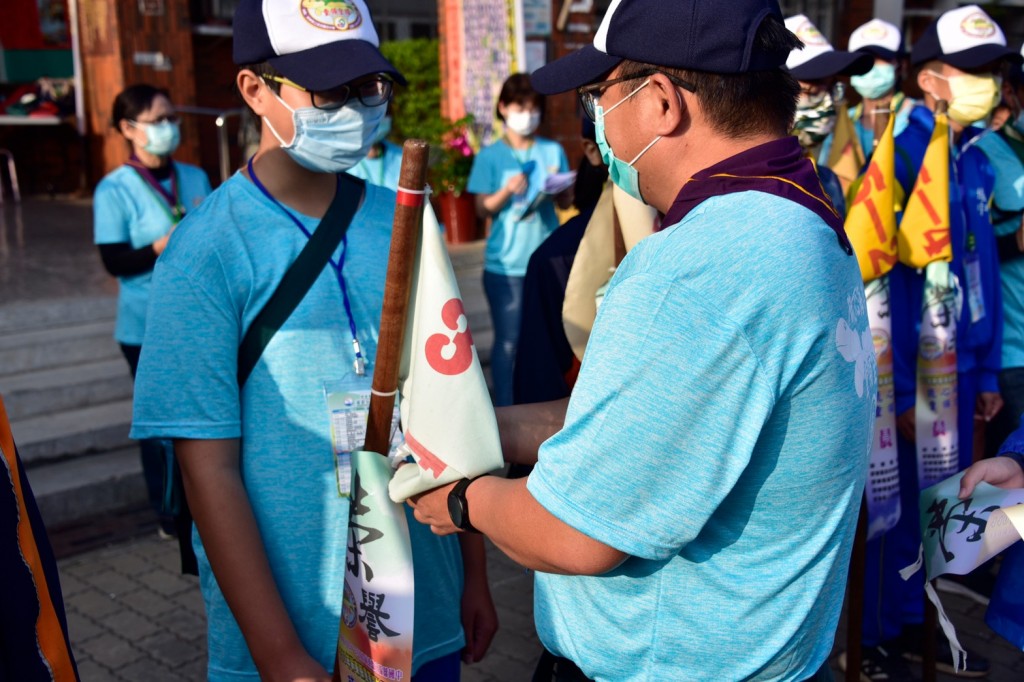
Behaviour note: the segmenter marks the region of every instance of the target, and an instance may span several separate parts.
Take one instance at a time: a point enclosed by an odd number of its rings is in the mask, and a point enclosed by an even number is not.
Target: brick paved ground
[[[140,513],[128,518],[129,534],[143,532],[135,537],[118,540],[117,533],[108,533],[109,545],[62,559],[59,564],[72,641],[83,682],[174,682],[203,680],[205,669],[205,619],[196,579],[179,575],[176,543],[158,540],[150,522],[139,521]],[[475,666],[464,666],[464,682],[518,682],[528,680],[540,650],[532,619],[532,576],[490,547],[489,552],[490,579],[502,626],[486,659]],[[943,594],[944,604],[957,625],[963,643],[992,659],[991,682],[1018,682],[1024,679],[1024,655],[993,634],[983,623],[984,608],[964,599]],[[58,554],[82,550],[66,532],[53,536]],[[940,675],[940,682],[955,682],[956,677]],[[836,642],[843,642],[845,628],[841,628]]]

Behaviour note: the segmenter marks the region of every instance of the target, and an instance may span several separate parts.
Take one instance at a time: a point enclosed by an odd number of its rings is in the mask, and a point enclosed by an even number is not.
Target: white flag
[[[399,453],[411,454],[417,464],[400,466],[389,486],[391,499],[399,503],[412,496],[461,479],[474,477],[500,468],[504,465],[495,415],[454,274],[436,219],[428,202],[425,209],[414,269],[399,381],[401,422],[406,441]]]

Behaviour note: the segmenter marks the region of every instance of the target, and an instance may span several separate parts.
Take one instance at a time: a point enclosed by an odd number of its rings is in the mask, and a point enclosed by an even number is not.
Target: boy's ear
[[[249,69],[241,69],[236,77],[236,85],[244,101],[257,116],[261,116],[265,113],[265,109],[268,105],[267,98],[269,90],[261,77]]]

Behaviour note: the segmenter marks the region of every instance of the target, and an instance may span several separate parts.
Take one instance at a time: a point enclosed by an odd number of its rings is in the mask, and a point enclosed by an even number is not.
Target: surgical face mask
[[[878,99],[894,89],[896,76],[895,66],[889,63],[877,62],[867,74],[851,76],[850,82],[852,86],[864,99]]]
[[[536,130],[540,123],[541,115],[539,111],[531,110],[511,112],[505,115],[505,126],[510,130],[524,137],[532,135]]]
[[[966,127],[987,117],[999,102],[1002,78],[991,75],[980,76],[971,74],[965,74],[947,78],[933,71],[932,75],[949,83],[951,98],[948,108],[949,118],[960,125]]]
[[[374,139],[373,144],[381,143],[391,133],[393,125],[393,120],[391,116],[385,115],[381,121]]]
[[[606,110],[599,103],[595,107],[595,125],[596,141],[603,159],[609,170],[609,176],[614,184],[634,198],[646,204],[641,194],[639,186],[639,176],[634,164],[657,142],[663,137],[658,135],[628,163],[616,157],[605,136],[605,116],[649,84],[648,80],[642,84]]]
[[[143,129],[146,135],[146,143],[143,147],[144,151],[157,156],[170,156],[178,148],[180,141],[180,128],[178,123],[164,120],[158,123],[135,123],[134,125]]]
[[[798,137],[801,146],[807,148],[815,146],[821,142],[833,131],[836,121],[836,112],[832,96],[826,91],[813,95],[803,94],[799,97],[794,123],[794,132]]]
[[[357,101],[351,102],[336,110],[326,111],[312,107],[292,108],[275,93],[277,100],[291,113],[295,133],[291,141],[286,143],[264,115],[263,120],[284,149],[295,162],[311,171],[326,173],[337,173],[350,169],[365,157],[374,143],[379,128],[387,110],[386,106],[369,107]]]

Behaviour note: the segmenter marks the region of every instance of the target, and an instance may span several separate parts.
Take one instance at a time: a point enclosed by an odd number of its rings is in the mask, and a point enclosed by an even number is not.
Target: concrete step
[[[130,429],[132,400],[117,401],[12,421],[11,428],[21,456],[28,468],[67,459],[86,454],[115,450],[129,446],[133,442],[127,437]]]
[[[113,338],[113,320],[106,320],[51,328],[17,332],[0,335],[0,376],[22,374],[33,371],[114,358],[120,356],[120,350]]]
[[[65,326],[71,326],[106,320],[113,321],[116,316],[117,298],[112,296],[94,296],[92,297],[54,299],[26,302],[3,303],[0,307],[0,335]]]
[[[0,378],[0,393],[4,396],[9,418],[13,420],[121,400],[130,399],[132,394],[132,381],[128,366],[122,357],[18,374]]]
[[[26,472],[45,524],[50,527],[132,506],[146,504],[147,497],[138,448],[130,447],[39,467],[28,468]]]

